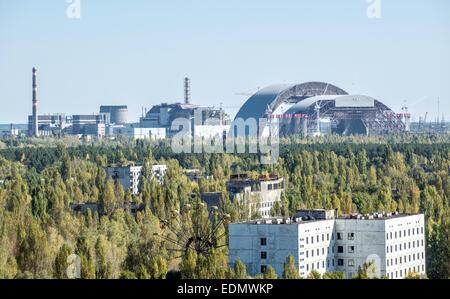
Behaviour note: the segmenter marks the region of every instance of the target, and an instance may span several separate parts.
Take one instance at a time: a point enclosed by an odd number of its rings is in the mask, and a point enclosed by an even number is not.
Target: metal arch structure
[[[308,98],[316,96],[329,95],[348,95],[348,93],[342,89],[329,83],[319,82],[309,82],[305,83],[292,85],[272,85],[261,90],[249,98],[246,103],[242,106],[235,119],[241,119],[245,120],[250,119],[254,119],[258,120],[262,118],[266,118],[268,114],[272,114],[279,107],[284,103],[295,104]]]
[[[329,119],[336,124],[335,133],[346,136],[355,134],[380,135],[395,132],[402,132],[406,130],[406,126],[403,120],[412,117],[408,114],[395,114],[393,110],[381,102],[371,97],[359,95],[341,95],[337,96],[319,96],[310,98],[298,103],[292,107],[283,115],[272,115],[268,118],[279,118],[280,124],[280,133],[282,136],[297,135],[307,135],[317,133],[318,123],[321,119],[325,118]]]

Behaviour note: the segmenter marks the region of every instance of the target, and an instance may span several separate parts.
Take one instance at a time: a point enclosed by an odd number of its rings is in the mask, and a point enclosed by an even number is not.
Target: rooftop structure
[[[286,257],[291,254],[294,258],[297,268],[301,276],[306,277],[313,269],[320,273],[340,271],[350,278],[357,274],[358,267],[370,262],[374,264],[377,277],[383,275],[391,279],[398,279],[406,277],[410,271],[425,275],[425,245],[424,214],[375,213],[368,215],[344,215],[336,218],[333,210],[303,210],[297,212],[296,218],[282,217],[258,220],[230,225],[230,263],[232,267],[237,257],[246,265],[248,273],[253,276],[263,273],[270,264],[281,278]]]

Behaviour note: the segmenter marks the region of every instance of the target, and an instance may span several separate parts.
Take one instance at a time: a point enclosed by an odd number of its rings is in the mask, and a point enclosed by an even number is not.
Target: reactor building
[[[398,114],[381,102],[371,97],[363,95],[351,95],[342,89],[329,83],[317,82],[309,82],[295,85],[274,85],[261,90],[248,99],[236,116],[236,120],[241,119],[246,121],[252,118],[256,120],[266,119],[268,123],[278,123],[279,136],[302,135],[300,136],[331,134],[337,134],[345,136],[356,135],[380,135],[388,133],[408,131],[411,115],[407,113]]]
[[[173,128],[172,125],[176,119],[185,119],[189,120],[189,131],[191,135],[212,138],[218,135],[223,137],[229,130],[231,121],[229,117],[222,108],[208,107],[203,107],[191,103],[191,94],[190,79],[185,77],[184,84],[184,103],[177,103],[171,104],[163,103],[152,107],[140,120],[139,126],[141,130],[146,129],[157,130],[162,130],[162,136],[170,138],[179,133],[183,129],[179,128]]]

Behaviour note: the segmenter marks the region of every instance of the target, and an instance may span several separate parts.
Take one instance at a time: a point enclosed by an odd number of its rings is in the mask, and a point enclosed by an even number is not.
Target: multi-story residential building
[[[408,275],[409,271],[425,275],[425,246],[424,215],[398,214],[387,214],[357,215],[334,217],[334,211],[317,210],[315,211],[299,211],[295,219],[285,218],[260,220],[230,225],[230,264],[232,268],[237,258],[247,265],[247,270],[250,275],[257,275],[263,273],[270,264],[281,278],[286,257],[290,254],[294,257],[299,274],[305,278],[313,269],[320,273],[341,271],[350,279],[358,273],[358,267],[373,261],[377,276],[386,276],[391,279],[401,279]]]
[[[134,196],[135,195],[139,194],[139,184],[143,166],[141,165],[130,165],[126,166],[113,166],[105,167],[106,175],[106,181],[110,178],[114,180],[118,180],[121,184],[125,191],[130,190]],[[160,184],[164,184],[164,177],[167,170],[167,165],[152,165],[153,176]]]
[[[106,179],[112,178],[114,180],[118,180],[121,184],[125,191],[130,190],[133,195],[139,194],[139,188],[138,190],[139,180],[143,166],[141,165],[130,165],[126,166],[111,166],[105,168],[106,174]]]
[[[252,213],[252,208],[255,207],[259,215],[260,215],[264,218],[270,218],[270,212],[276,202],[281,200],[281,196],[284,191],[285,185],[284,179],[274,175],[266,176],[262,175],[257,178],[252,178],[244,173],[240,175],[232,175],[226,186],[231,200],[237,200],[249,205],[249,212]]]

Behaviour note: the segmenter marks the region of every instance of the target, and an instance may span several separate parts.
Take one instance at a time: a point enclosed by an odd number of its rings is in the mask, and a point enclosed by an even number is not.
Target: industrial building
[[[58,136],[62,135],[64,131],[72,125],[72,117],[62,114],[43,115],[39,115],[37,119],[39,136],[42,137]],[[30,135],[33,130],[33,125],[34,119],[32,115],[28,117],[28,129]]]
[[[281,201],[281,196],[285,188],[285,183],[284,179],[274,175],[270,175],[268,176],[262,175],[257,178],[253,178],[246,174],[242,174],[238,175],[232,175],[226,185],[226,188],[231,200],[236,200],[250,206],[249,215],[253,214],[252,209],[256,209],[258,214],[265,218],[271,217],[270,213],[275,203]]]
[[[360,134],[367,135],[380,135],[388,133],[409,131],[409,123],[412,116],[408,113],[397,114],[381,102],[368,96],[358,95],[350,95],[342,89],[331,84],[320,82],[309,82],[295,85],[278,85],[270,86],[261,90],[248,99],[237,114],[235,120],[242,119],[246,121],[250,119],[260,120],[265,118],[269,123],[279,123],[279,136],[299,135],[303,136],[329,134],[352,135]],[[327,131],[323,132],[321,125],[324,121],[329,123]]]
[[[191,136],[199,136],[207,138],[213,138],[217,136],[223,137],[229,130],[231,122],[229,117],[222,108],[208,107],[202,107],[191,103],[191,94],[190,79],[185,77],[184,86],[184,103],[179,103],[169,104],[165,103],[153,106],[140,120],[140,128],[153,128],[164,129],[166,137],[170,138],[184,130],[189,132]],[[185,119],[189,121],[189,128],[180,128],[172,129],[172,123],[178,119]]]
[[[172,137],[181,131],[180,127],[175,130],[172,129],[172,124],[175,120],[180,118],[189,120],[189,130],[193,136],[195,134],[202,136],[209,136],[218,134],[222,137],[229,129],[230,120],[223,109],[212,108],[208,107],[201,107],[196,105],[183,103],[169,104],[154,105],[145,116],[140,119],[140,128],[155,128],[164,129],[168,138]]]
[[[235,122],[239,120],[266,120],[266,126],[258,129],[262,136],[273,135],[286,136],[299,135],[305,137],[310,135],[337,134],[346,136],[359,134],[364,135],[379,135],[396,132],[409,132],[411,117],[407,107],[403,107],[403,113],[396,113],[380,101],[369,96],[361,95],[351,95],[344,90],[331,84],[322,82],[307,82],[307,83],[288,85],[273,85],[258,91],[247,100],[236,115]],[[33,67],[32,78],[32,97],[33,113],[28,119],[28,136],[60,136],[64,134],[98,136],[96,137],[122,135],[138,139],[160,139],[171,138],[182,131],[187,132],[194,137],[201,137],[209,139],[228,136],[232,123],[229,117],[222,108],[202,107],[191,103],[191,87],[189,78],[184,79],[184,102],[171,104],[164,103],[154,106],[143,114],[138,123],[130,124],[127,105],[102,105],[98,114],[65,116],[61,114],[49,115],[38,115],[37,80],[37,70]],[[172,128],[172,124],[178,119],[188,120],[185,128],[181,127]]]
[[[120,125],[129,124],[128,107],[125,105],[120,105],[118,106],[101,106],[100,109],[100,114],[106,116],[107,123],[115,124]]]
[[[105,167],[106,175],[106,180],[111,178],[120,182],[124,190],[130,190],[133,195],[139,195],[139,187],[140,177],[142,172],[143,166],[141,165],[125,165],[123,166],[113,166]],[[167,165],[152,165],[153,176],[160,184],[164,184],[164,177],[167,170]]]
[[[297,211],[297,217],[292,219],[284,217],[252,221],[243,223],[231,224],[229,230],[230,267],[233,267],[235,262],[238,258],[247,266],[247,272],[254,276],[265,272],[270,264],[278,275],[282,278],[283,268],[287,256],[292,255],[300,276],[307,277],[311,271],[315,270],[322,274],[326,272],[343,272],[348,279],[357,275],[358,267],[368,263],[374,263],[376,276],[386,276],[391,279],[401,279],[406,277],[409,272],[415,272],[422,275],[426,273],[425,262],[425,241],[424,214],[375,213],[370,215],[347,215],[336,217],[334,211],[319,210],[309,211]]]

